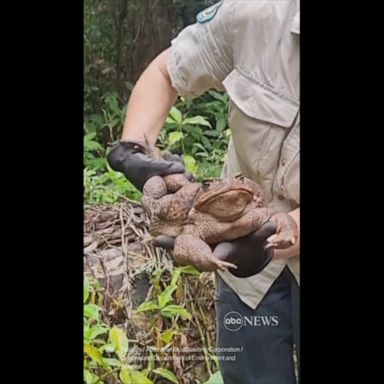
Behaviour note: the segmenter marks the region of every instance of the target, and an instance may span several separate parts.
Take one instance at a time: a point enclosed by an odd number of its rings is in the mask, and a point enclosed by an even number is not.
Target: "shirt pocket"
[[[289,128],[292,126],[299,109],[299,104],[295,99],[271,86],[259,80],[253,75],[235,66],[235,69],[224,79],[223,84],[231,100],[249,117],[275,125],[282,127]]]
[[[298,101],[274,87],[259,80],[256,76],[237,67],[224,79],[223,83],[233,105],[230,111],[230,123],[233,133],[233,139],[240,162],[248,168],[248,175],[263,183],[267,188],[272,189],[272,184],[275,179],[284,142],[295,122],[299,109]]]

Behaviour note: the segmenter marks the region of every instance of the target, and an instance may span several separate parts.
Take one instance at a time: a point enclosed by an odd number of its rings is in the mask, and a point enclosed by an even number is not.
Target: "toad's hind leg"
[[[173,254],[175,261],[181,265],[194,265],[198,270],[208,272],[216,271],[217,269],[226,270],[226,268],[233,268],[237,269],[236,265],[219,259],[215,256],[213,254],[210,246],[197,236],[186,234],[184,234],[177,237],[175,241]]]

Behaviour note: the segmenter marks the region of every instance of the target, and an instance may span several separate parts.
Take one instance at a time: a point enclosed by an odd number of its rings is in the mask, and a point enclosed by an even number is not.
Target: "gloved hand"
[[[276,231],[276,224],[272,222],[268,222],[262,226],[259,230],[243,237],[230,241],[220,243],[214,247],[213,254],[220,259],[237,265],[238,269],[229,268],[228,271],[237,277],[243,278],[255,275],[263,270],[267,266],[274,256],[274,251],[272,248],[266,249],[267,241],[268,237],[272,236]],[[160,235],[155,238],[154,244],[169,250],[172,250],[174,246],[174,238],[166,235]]]
[[[161,176],[178,173],[183,173],[185,169],[181,159],[179,156],[168,153],[162,156],[166,159],[154,159],[147,155],[143,146],[138,143],[127,141],[121,141],[116,145],[108,155],[107,160],[112,169],[123,173],[126,177],[141,192],[146,181],[151,177],[157,175]]]
[[[261,272],[270,262],[274,256],[274,252],[273,248],[266,249],[267,239],[275,233],[277,228],[275,223],[269,222],[262,226],[259,230],[250,234],[235,240],[228,242],[219,243],[213,251],[213,254],[220,259],[237,265],[238,269],[229,269],[227,270],[235,276],[243,278],[255,275]]]

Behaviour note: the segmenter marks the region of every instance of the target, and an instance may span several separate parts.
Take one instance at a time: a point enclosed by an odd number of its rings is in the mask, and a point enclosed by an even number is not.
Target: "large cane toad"
[[[182,265],[190,264],[202,271],[213,271],[217,269],[236,268],[234,264],[218,259],[212,252],[211,245],[241,237],[258,230],[262,225],[269,221],[275,222],[277,226],[276,234],[267,246],[281,249],[293,245],[297,240],[298,234],[297,225],[290,215],[277,212],[267,207],[265,203],[263,192],[259,186],[251,180],[243,177],[234,177],[201,183],[188,181],[184,176],[180,175],[156,176],[150,178],[144,186],[143,193],[143,205],[149,211],[151,219],[150,232],[152,236],[166,235],[175,237],[173,254],[175,261]]]

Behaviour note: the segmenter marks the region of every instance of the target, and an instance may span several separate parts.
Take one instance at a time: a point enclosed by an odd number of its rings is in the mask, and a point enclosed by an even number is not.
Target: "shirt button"
[[[280,194],[278,197],[279,200],[283,200],[284,198],[284,196]]]
[[[283,159],[281,161],[281,166],[285,167],[284,166],[286,165],[286,161],[287,160]]]

